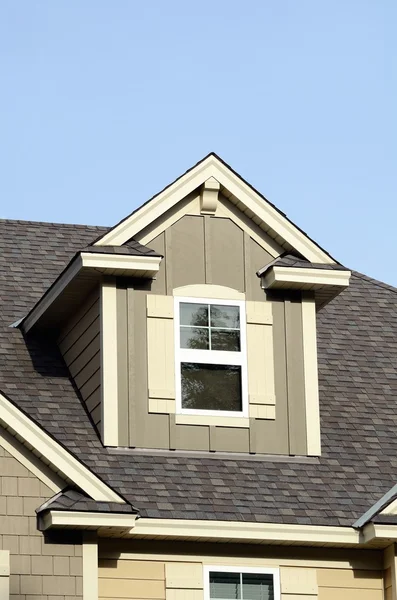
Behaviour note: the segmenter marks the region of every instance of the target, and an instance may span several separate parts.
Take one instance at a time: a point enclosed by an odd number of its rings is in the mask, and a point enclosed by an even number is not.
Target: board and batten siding
[[[193,544],[158,542],[136,542],[101,542],[99,550],[99,600],[145,599],[170,600],[204,600],[204,566],[212,565],[222,571],[222,566],[238,567],[244,572],[244,567],[257,568],[278,568],[280,576],[281,600],[383,600],[384,578],[382,568],[382,552],[362,552],[330,549],[281,549],[276,547],[263,549],[253,549],[245,545],[231,546],[227,554],[221,555],[222,550],[210,544]]]
[[[100,303],[98,290],[93,293],[85,300],[77,313],[64,326],[58,338],[58,346],[76,386],[95,425],[100,429],[101,417],[101,376],[100,367],[101,363],[100,354]]]
[[[229,218],[187,215],[183,217],[146,245],[165,256],[154,281],[148,282],[118,278],[117,282],[118,374],[119,445],[142,448],[212,451],[229,451],[249,453],[305,455],[307,450],[303,352],[301,294],[285,294],[269,299],[261,288],[256,271],[274,259],[270,254]],[[272,351],[273,380],[270,387],[275,390],[274,397],[266,391],[265,379],[261,373],[251,379],[252,394],[249,424],[240,427],[223,424],[183,423],[175,415],[172,405],[175,401],[174,385],[166,385],[169,378],[174,379],[173,364],[173,349],[168,342],[154,353],[163,357],[154,361],[151,356],[152,349],[158,345],[159,327],[155,328],[153,315],[148,317],[147,295],[172,297],[175,287],[208,284],[228,287],[245,294],[248,307],[268,303],[272,325],[269,329],[248,319],[248,339],[259,339],[267,344],[261,356],[257,355],[257,363]],[[162,319],[162,330],[173,330],[172,314]],[[169,369],[169,377],[163,377],[164,385],[160,385],[162,367]],[[172,333],[166,340],[173,340]]]

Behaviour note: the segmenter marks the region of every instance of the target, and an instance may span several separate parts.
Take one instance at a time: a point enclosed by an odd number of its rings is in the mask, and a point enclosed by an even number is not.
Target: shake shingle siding
[[[263,460],[233,457],[227,459],[169,453],[117,452],[103,448],[77,395],[56,345],[33,337],[24,338],[19,330],[8,325],[24,316],[75,253],[89,244],[101,232],[101,228],[9,222],[0,222],[0,319],[0,389],[16,404],[136,507],[142,516],[169,518],[210,519],[331,525],[350,525],[397,481],[397,442],[395,434],[397,426],[397,290],[358,274],[353,275],[350,287],[318,313],[318,330],[322,457],[317,460]]]

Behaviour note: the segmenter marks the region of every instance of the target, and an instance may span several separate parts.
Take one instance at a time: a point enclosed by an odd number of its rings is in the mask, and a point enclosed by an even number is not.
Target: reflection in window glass
[[[242,411],[241,381],[241,367],[239,366],[193,363],[181,363],[181,374],[182,408],[201,410]]]
[[[228,328],[238,329],[240,327],[239,310],[239,306],[231,306],[219,305],[212,304],[210,307],[210,321],[211,327]]]
[[[274,595],[273,576],[269,574],[255,574],[220,572],[210,572],[210,600],[274,600]]]
[[[208,327],[209,323],[208,318],[208,305],[204,304],[188,303],[180,303],[180,324],[187,326],[204,326]]]
[[[209,349],[209,328],[189,327],[183,327],[183,325],[180,329],[180,347],[188,349]]]

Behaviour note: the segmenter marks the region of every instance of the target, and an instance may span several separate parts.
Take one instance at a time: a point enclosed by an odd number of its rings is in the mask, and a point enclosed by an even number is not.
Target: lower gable
[[[53,597],[82,599],[82,547],[79,538],[62,535],[57,537],[56,542],[52,541],[37,529],[36,509],[54,495],[54,485],[50,482],[47,466],[42,464],[43,475],[38,476],[40,464],[33,455],[32,460],[34,473],[29,467],[26,450],[15,441],[15,449],[11,445],[11,441],[2,436],[0,442],[0,550],[8,551],[10,555],[10,575],[9,582],[10,598],[38,598],[46,600]],[[19,460],[11,453],[19,456]]]

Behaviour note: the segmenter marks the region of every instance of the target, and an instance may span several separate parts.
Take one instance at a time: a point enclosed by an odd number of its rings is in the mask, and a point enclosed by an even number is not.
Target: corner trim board
[[[303,349],[303,360],[305,392],[306,422],[307,452],[309,456],[321,456],[321,441],[320,420],[319,397],[318,372],[317,349],[316,320],[316,308],[314,298],[312,299],[303,293],[301,305],[302,309]]]
[[[77,485],[96,501],[111,501],[119,503],[126,503],[123,499],[81,463],[71,454],[45,432],[12,403],[4,395],[0,394],[0,422],[23,438],[23,440],[48,460],[54,467]]]
[[[119,433],[118,420],[119,416],[118,403],[118,370],[117,347],[117,296],[116,279],[112,279],[103,282],[101,286],[100,305],[100,313],[101,327],[100,331],[101,341],[100,345],[101,367],[101,390],[102,394],[101,403],[101,421],[102,441],[105,446],[119,446]]]
[[[83,538],[82,552],[83,562],[83,600],[98,600],[98,543],[96,534],[93,532],[85,532]]]

